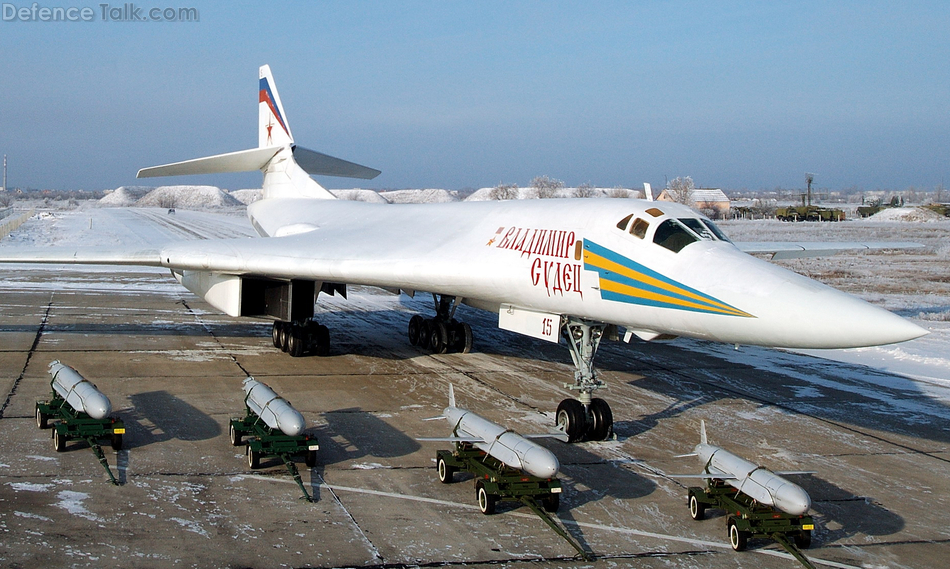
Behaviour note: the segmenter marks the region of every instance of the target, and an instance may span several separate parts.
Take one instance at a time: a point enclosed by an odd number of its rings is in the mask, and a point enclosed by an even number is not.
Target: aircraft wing
[[[826,256],[833,255],[845,250],[868,250],[924,248],[923,244],[908,242],[868,242],[864,243],[858,242],[734,242],[735,246],[744,252],[752,254],[771,254],[773,260]]]
[[[161,258],[161,250],[156,248],[113,248],[91,247],[42,247],[0,248],[0,262],[12,262],[54,264],[84,264],[107,265],[143,266],[162,267]]]

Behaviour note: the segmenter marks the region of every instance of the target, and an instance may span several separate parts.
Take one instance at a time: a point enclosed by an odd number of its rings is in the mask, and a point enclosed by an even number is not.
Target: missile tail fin
[[[707,436],[706,432],[705,421],[701,419],[701,444],[708,444],[707,441]]]
[[[453,384],[449,384],[449,407],[456,407],[455,397],[454,392],[454,388]]]

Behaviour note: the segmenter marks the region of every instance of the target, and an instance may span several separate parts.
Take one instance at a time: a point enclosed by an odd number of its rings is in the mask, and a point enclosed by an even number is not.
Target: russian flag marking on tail
[[[259,147],[283,146],[293,144],[293,138],[269,66],[265,65],[260,68],[259,79]]]

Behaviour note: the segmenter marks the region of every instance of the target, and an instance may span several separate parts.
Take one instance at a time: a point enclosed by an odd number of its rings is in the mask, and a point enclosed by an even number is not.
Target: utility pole
[[[3,162],[3,183],[1,191],[5,192],[7,185],[7,155],[4,155]]]
[[[807,204],[809,207],[812,205],[811,190],[812,183],[814,178],[814,174],[806,172],[805,174],[806,178],[807,188]]]

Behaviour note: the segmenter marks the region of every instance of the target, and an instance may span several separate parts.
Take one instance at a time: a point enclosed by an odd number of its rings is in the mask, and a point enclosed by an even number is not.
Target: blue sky
[[[195,7],[199,23],[102,22],[100,1],[56,0],[38,6],[92,7],[95,22],[0,22],[0,152],[10,156],[10,186],[99,189],[135,184],[135,172],[142,167],[256,146],[257,67],[270,63],[297,144],[383,170],[373,182],[320,178],[328,187],[419,188],[478,188],[503,182],[527,185],[533,176],[546,175],[575,184],[634,187],[645,181],[661,187],[667,178],[690,175],[699,185],[732,189],[804,186],[804,171],[815,172],[817,187],[928,188],[950,181],[950,7],[946,2],[320,2],[215,2],[184,0],[134,3],[142,8]],[[167,179],[169,183],[208,183],[232,189],[260,186],[259,173]],[[32,3],[18,0],[2,3],[31,8]]]

